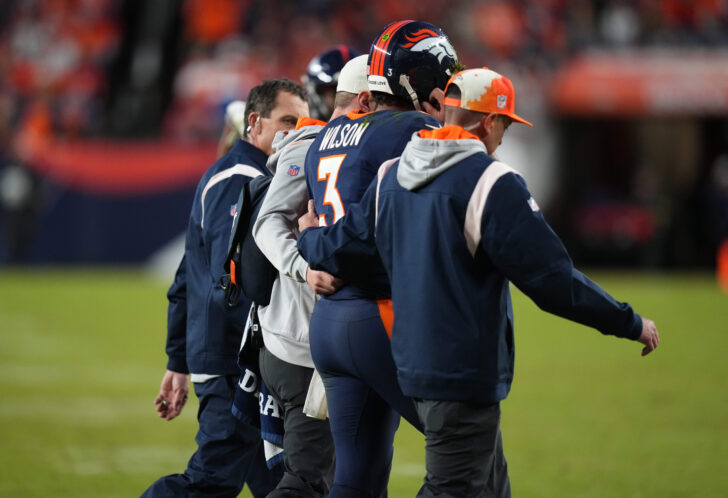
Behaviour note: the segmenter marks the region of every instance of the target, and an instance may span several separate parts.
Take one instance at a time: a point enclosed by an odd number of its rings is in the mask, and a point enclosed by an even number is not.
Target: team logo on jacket
[[[290,176],[297,176],[300,170],[300,166],[295,165],[291,165],[290,167],[289,165],[288,174]]]
[[[446,38],[431,30],[425,28],[404,36],[410,42],[401,46],[408,49],[413,52],[428,52],[437,57],[440,64],[445,57],[456,58],[454,49]]]

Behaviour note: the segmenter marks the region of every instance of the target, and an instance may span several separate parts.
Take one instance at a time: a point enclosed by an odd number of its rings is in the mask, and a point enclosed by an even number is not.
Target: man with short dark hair
[[[225,125],[218,146],[218,158],[229,152],[238,139],[246,140],[250,131],[253,131],[249,122],[250,114],[254,112],[265,118],[269,117],[275,105],[278,93],[282,91],[298,97],[305,101],[308,96],[306,92],[300,85],[289,79],[282,78],[268,80],[262,85],[254,87],[249,94],[247,103],[239,100],[231,101],[226,108],[225,115]],[[288,129],[295,126],[295,122],[291,123],[292,116],[284,117],[287,122],[278,123]],[[264,143],[272,142],[271,129],[267,127],[266,132],[267,136],[260,139]],[[273,150],[267,150],[266,154],[271,154]]]
[[[190,376],[200,403],[198,415],[199,429],[196,439],[198,446],[183,474],[174,474],[160,478],[144,493],[144,497],[215,496],[237,496],[246,482],[255,497],[263,497],[274,488],[280,478],[280,472],[269,472],[265,463],[259,429],[236,419],[231,411],[239,371],[237,357],[250,301],[241,295],[236,306],[229,307],[220,285],[236,203],[243,185],[254,177],[272,174],[266,167],[267,156],[272,152],[272,143],[275,132],[294,128],[298,118],[308,114],[305,92],[300,85],[285,79],[265,80],[249,92],[245,114],[247,125],[244,140],[240,140],[204,174],[196,190],[186,235],[185,253],[169,292],[167,351],[169,359],[159,394],[155,400],[160,417],[171,420],[181,413],[187,398]]]

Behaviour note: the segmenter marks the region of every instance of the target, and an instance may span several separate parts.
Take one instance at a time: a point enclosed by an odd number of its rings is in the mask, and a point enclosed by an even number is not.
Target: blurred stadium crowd
[[[162,0],[155,2],[107,0],[9,0],[0,5],[0,79],[1,139],[5,149],[14,135],[38,138],[45,134],[78,135],[162,133],[184,138],[215,139],[221,127],[221,108],[265,78],[285,76],[298,80],[310,58],[335,42],[367,49],[376,28],[398,18],[431,19],[449,27],[461,59],[467,64],[488,61],[494,66],[513,65],[518,72],[549,72],[580,51],[591,48],[619,48],[641,46],[728,46],[728,2],[721,0],[531,0],[509,1],[355,0],[344,3],[327,0],[288,1],[218,0]],[[145,108],[137,102],[148,89],[161,98],[163,109],[134,116],[114,116]]]
[[[595,51],[618,53],[644,49],[728,50],[728,0],[515,0],[511,1],[359,0],[338,3],[331,0],[64,0],[7,0],[0,3],[0,166],[34,163],[34,154],[53,141],[84,138],[164,140],[204,143],[217,139],[223,126],[224,106],[265,78],[285,76],[298,81],[311,57],[335,43],[348,44],[366,52],[377,29],[394,19],[426,19],[446,27],[461,60],[467,65],[484,63],[512,76],[531,115],[541,109],[546,119],[550,116],[549,81],[580,54]],[[690,190],[704,189],[708,178],[725,176],[717,159],[728,158],[728,136],[724,115],[717,115],[708,127],[716,138],[697,159],[706,165],[691,177]],[[582,227],[589,227],[594,216],[582,210],[576,219],[569,213],[579,201],[575,195],[566,195],[567,202],[556,202],[550,217],[563,232],[584,238]],[[606,133],[603,123],[567,123],[559,126],[562,150],[576,140],[591,143]],[[718,235],[703,236],[711,240],[682,258],[638,258],[638,263],[712,264]],[[17,204],[17,179],[11,174],[9,180],[0,180],[0,198]],[[656,212],[631,216],[628,205],[627,216],[648,229],[634,229],[649,236]],[[619,129],[625,122],[614,122],[606,127]],[[725,193],[718,187],[718,204]],[[635,165],[626,165],[634,175]],[[579,133],[592,133],[589,139]]]

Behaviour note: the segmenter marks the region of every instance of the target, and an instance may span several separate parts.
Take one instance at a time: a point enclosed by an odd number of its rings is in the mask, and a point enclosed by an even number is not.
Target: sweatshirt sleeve
[[[168,290],[167,297],[169,302],[168,309],[166,350],[168,357],[167,369],[179,373],[189,373],[186,358],[186,335],[187,313],[187,302],[186,293],[187,289],[186,274],[186,260],[184,255],[177,270],[173,283]]]
[[[526,187],[525,180],[510,172],[497,180],[488,194],[481,220],[481,246],[497,268],[523,292],[545,311],[597,329],[602,333],[636,340],[641,335],[642,321],[629,304],[617,301],[599,286],[575,268],[562,242],[548,224]]]
[[[363,268],[367,265],[356,265],[357,258],[371,258],[377,255],[375,239],[375,220],[377,179],[376,175],[359,202],[350,204],[345,215],[334,224],[328,227],[310,228],[301,233],[298,240],[298,248],[305,259],[313,269],[326,271],[334,275],[346,278],[356,278],[356,266]]]
[[[300,254],[296,246],[298,217],[306,212],[308,198],[305,172],[303,168],[306,152],[312,141],[312,139],[289,145],[279,160],[275,175],[270,185],[253,227],[253,236],[259,248],[278,271],[291,278],[300,282],[305,282],[308,264]],[[295,175],[288,174],[290,166],[298,166],[297,171]]]

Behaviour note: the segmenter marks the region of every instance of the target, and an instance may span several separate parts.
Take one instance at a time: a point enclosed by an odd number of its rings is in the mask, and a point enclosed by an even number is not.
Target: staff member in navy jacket
[[[165,476],[156,481],[143,495],[148,497],[213,496],[237,496],[246,482],[255,497],[263,497],[274,488],[282,474],[267,471],[259,430],[238,420],[231,411],[236,381],[240,374],[237,357],[250,301],[241,295],[236,307],[228,307],[220,284],[235,208],[243,185],[254,177],[272,174],[266,167],[267,156],[272,153],[272,143],[276,131],[294,129],[299,117],[308,115],[305,90],[298,84],[286,79],[265,80],[249,92],[245,114],[248,135],[239,141],[204,174],[196,190],[186,235],[185,253],[169,292],[167,351],[169,359],[159,394],[155,400],[160,417],[171,420],[180,413],[187,399],[190,376],[199,400],[197,450],[192,456],[184,473]]]
[[[398,161],[385,162],[357,209],[352,209],[333,227],[302,232],[298,245],[311,267],[332,270],[340,253],[361,250],[364,254],[374,241],[391,280],[394,315],[392,351],[402,392],[413,398],[426,435],[427,475],[419,496],[484,496],[510,497],[510,486],[499,427],[500,401],[506,398],[512,382],[514,358],[513,320],[509,287],[510,280],[544,310],[598,329],[603,333],[640,341],[644,356],[656,348],[660,339],[653,321],[639,317],[628,304],[617,301],[575,268],[563,245],[546,222],[519,173],[491,157],[512,120],[531,125],[514,113],[514,91],[510,80],[493,71],[481,68],[460,72],[449,80],[445,101],[445,127],[416,133]],[[302,228],[316,225],[312,212],[302,219]]]

